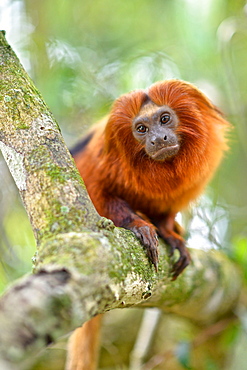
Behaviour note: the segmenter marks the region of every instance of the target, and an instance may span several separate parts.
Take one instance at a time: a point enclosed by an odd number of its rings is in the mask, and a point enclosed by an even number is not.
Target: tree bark
[[[157,274],[149,263],[142,246],[131,232],[114,226],[112,222],[100,217],[95,210],[88,196],[84,185],[64,142],[57,124],[42,98],[6,41],[3,31],[0,35],[0,147],[18,188],[31,223],[37,242],[38,249],[34,261],[34,275],[27,276],[14,284],[3,296],[0,301],[0,369],[28,369],[33,360],[35,354],[51,342],[74,329],[93,316],[115,308],[137,305],[155,307],[187,317],[198,323],[210,323],[227,314],[236,306],[241,288],[241,277],[238,270],[224,254],[218,251],[191,250],[193,262],[176,281],[170,281],[169,266],[172,262],[167,256],[166,246],[160,240],[160,255],[159,270]]]

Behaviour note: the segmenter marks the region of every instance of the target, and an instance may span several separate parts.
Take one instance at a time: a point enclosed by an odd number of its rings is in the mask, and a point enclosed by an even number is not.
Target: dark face
[[[132,129],[135,139],[143,145],[148,156],[157,161],[163,161],[176,155],[179,150],[180,146],[176,132],[179,122],[177,115],[171,108],[165,105],[163,106],[158,106],[151,101],[142,106],[138,115],[134,119],[132,125]]]

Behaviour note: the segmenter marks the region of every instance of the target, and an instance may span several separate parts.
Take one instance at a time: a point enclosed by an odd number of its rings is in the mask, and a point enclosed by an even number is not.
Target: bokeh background
[[[233,126],[230,136],[230,150],[217,174],[197,206],[183,217],[189,226],[188,239],[189,245],[199,248],[222,248],[241,268],[246,279],[247,253],[247,143],[247,4],[242,0],[81,0],[0,0],[0,28],[7,31],[7,39],[16,52],[25,68],[33,79],[59,124],[67,144],[71,147],[91,124],[107,113],[114,99],[121,94],[137,88],[145,88],[157,80],[176,78],[187,80],[201,88],[224,113]],[[0,285],[1,292],[16,278],[31,270],[31,259],[35,251],[35,243],[29,223],[15,186],[2,157],[0,157]],[[128,355],[133,345],[141,318],[142,310],[128,310],[121,314],[113,313],[106,318],[106,324],[100,369],[127,369]],[[241,323],[229,329],[222,347],[227,354],[220,366],[208,348],[203,351],[202,364],[196,369],[247,369],[243,348],[246,344],[246,314],[244,308],[238,315]],[[161,328],[149,356],[164,352],[165,343],[176,350],[183,343],[190,343],[196,330],[188,324],[170,317],[161,318],[160,326],[167,333],[164,340]],[[66,339],[55,347],[47,350],[34,369],[63,369]],[[183,361],[176,358],[169,368],[162,363],[154,369],[177,369],[192,368],[188,359]],[[189,346],[184,346],[185,357],[190,355]],[[174,338],[169,337],[171,331]]]

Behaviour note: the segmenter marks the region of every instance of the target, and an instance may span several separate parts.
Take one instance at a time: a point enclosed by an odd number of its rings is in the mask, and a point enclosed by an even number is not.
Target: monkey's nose
[[[151,141],[151,145],[156,146],[154,145],[160,146],[158,145],[163,145],[163,142],[168,140],[167,135],[166,135],[162,138],[157,138]]]

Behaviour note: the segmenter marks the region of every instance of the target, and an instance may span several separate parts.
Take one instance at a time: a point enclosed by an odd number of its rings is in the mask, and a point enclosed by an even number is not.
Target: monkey
[[[71,151],[94,206],[100,215],[112,220],[117,227],[122,227],[132,231],[144,246],[148,259],[156,272],[158,271],[158,235],[171,247],[171,255],[178,249],[179,257],[172,268],[172,279],[175,280],[190,263],[191,258],[175,219],[177,213],[187,208],[203,191],[206,185],[212,177],[228,147],[226,133],[230,126],[219,110],[200,90],[190,83],[174,79],[155,83],[145,90],[136,90],[121,96],[115,101],[108,117],[95,125],[78,145]]]
[[[229,125],[224,119],[218,109],[196,88],[190,84],[176,80],[172,80],[154,84],[147,90],[138,90],[122,96],[116,100],[108,119],[102,121],[92,129],[80,144],[72,151],[75,161],[85,183],[89,194],[99,214],[112,220],[116,226],[123,227],[132,231],[143,244],[146,249],[149,259],[157,271],[158,261],[158,243],[157,234],[169,244],[173,253],[176,248],[180,253],[180,257],[173,268],[173,278],[177,277],[189,263],[190,258],[183,239],[176,231],[175,217],[178,212],[186,208],[188,204],[200,195],[206,184],[210,180],[222,157],[223,152],[227,149],[225,133]]]

